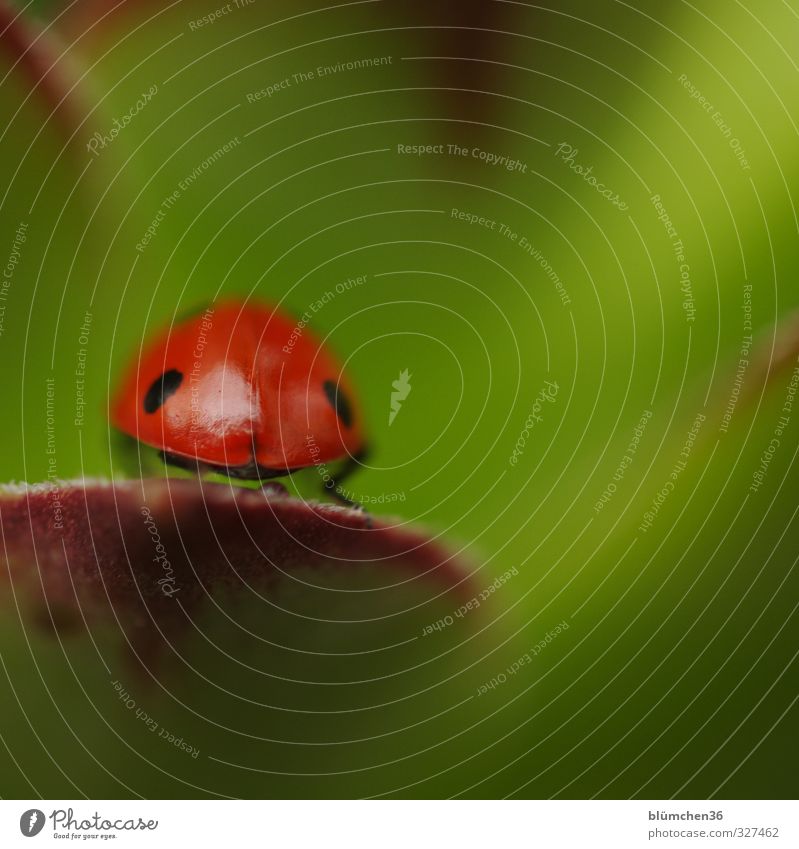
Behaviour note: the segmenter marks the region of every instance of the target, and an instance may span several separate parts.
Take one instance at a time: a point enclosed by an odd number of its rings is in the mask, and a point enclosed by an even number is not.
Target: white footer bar
[[[155,847],[196,846],[251,847],[295,847],[313,849],[430,849],[513,849],[517,847],[571,849],[684,846],[689,847],[769,847],[787,849],[799,846],[799,805],[793,801],[369,801],[4,801],[0,801],[0,847],[79,844]]]

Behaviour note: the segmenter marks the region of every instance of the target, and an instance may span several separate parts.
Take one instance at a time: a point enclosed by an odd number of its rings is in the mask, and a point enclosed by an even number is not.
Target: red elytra
[[[147,343],[124,375],[111,406],[111,422],[123,432],[163,452],[167,460],[190,468],[209,467],[245,479],[266,479],[315,464],[362,456],[364,449],[359,410],[355,406],[351,385],[337,359],[305,325],[271,305],[226,301],[179,323]]]

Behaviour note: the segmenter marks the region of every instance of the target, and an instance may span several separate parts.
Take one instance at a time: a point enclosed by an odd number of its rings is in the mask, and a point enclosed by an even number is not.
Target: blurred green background
[[[0,345],[6,427],[0,445],[2,480],[47,480],[46,380],[53,378],[57,477],[136,475],[107,429],[107,402],[121,368],[153,332],[221,295],[271,300],[298,314],[349,277],[367,281],[330,299],[311,324],[346,360],[361,397],[376,452],[349,487],[366,499],[402,492],[405,501],[371,508],[430,529],[472,557],[477,594],[510,569],[518,571],[477,610],[437,635],[417,636],[451,608],[425,604],[380,633],[406,645],[328,670],[327,661],[238,642],[229,650],[268,674],[236,675],[199,640],[153,670],[154,685],[129,672],[114,627],[98,624],[94,643],[77,634],[61,642],[33,627],[9,594],[0,636],[1,794],[8,797],[239,795],[254,796],[791,797],[796,794],[796,510],[799,404],[785,412],[799,347],[791,316],[799,301],[796,197],[799,13],[789,4],[559,2],[555,4],[362,2],[324,6],[256,0],[246,3],[37,4],[23,13],[37,46],[20,60],[7,31],[2,44],[0,216],[4,267],[21,223],[26,237],[4,295]],[[196,760],[157,739],[121,703],[97,657],[98,643],[112,674],[162,726],[200,744]],[[570,626],[500,686],[477,695],[564,620]],[[86,148],[94,134],[106,135],[152,86],[153,96],[96,155]],[[389,428],[391,384],[407,368],[413,390]],[[288,643],[297,622],[268,621],[258,607],[240,612]],[[781,417],[789,417],[760,488],[749,488]],[[268,676],[317,681],[324,672],[359,685],[286,684]],[[77,372],[85,364],[85,418],[76,426]],[[705,417],[674,481],[670,478],[698,416]],[[667,483],[674,485],[646,531],[643,518]],[[312,653],[333,639],[322,627],[304,636]],[[559,384],[555,400],[534,406],[547,380]],[[349,613],[369,618],[371,600],[359,598]],[[229,635],[217,622],[207,641],[224,646]],[[340,640],[350,652],[364,638],[355,631]],[[161,217],[149,243],[137,250],[151,222]],[[650,413],[633,452],[635,428]],[[175,474],[151,463],[148,475]]]

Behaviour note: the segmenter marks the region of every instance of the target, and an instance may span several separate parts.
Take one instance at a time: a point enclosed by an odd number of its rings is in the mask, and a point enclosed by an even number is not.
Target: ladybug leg
[[[346,478],[346,474],[341,474],[334,478],[330,478],[323,483],[323,489],[342,505],[353,509],[364,510],[363,505],[356,502],[341,493],[339,489],[341,483]]]
[[[356,502],[344,495],[341,490],[341,484],[356,471],[362,461],[368,454],[366,447],[356,454],[350,456],[338,474],[327,479],[323,485],[324,489],[335,499],[343,505],[353,509],[358,510],[366,514],[367,522],[367,527],[371,528],[372,524],[371,519],[362,503]]]
[[[327,478],[323,485],[324,489],[342,504],[353,508],[362,507],[358,503],[347,497],[341,490],[341,486],[357,469],[361,462],[366,456],[366,449],[363,449],[354,455],[350,455],[338,473]]]
[[[341,475],[336,479],[331,479],[324,483],[324,489],[337,501],[344,506],[363,514],[365,523],[367,529],[373,529],[373,524],[372,517],[365,508],[363,504],[354,501],[341,494],[337,488],[341,480]]]

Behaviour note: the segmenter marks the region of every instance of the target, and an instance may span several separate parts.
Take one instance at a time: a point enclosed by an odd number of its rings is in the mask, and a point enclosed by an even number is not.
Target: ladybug
[[[165,462],[198,471],[216,471],[237,479],[267,481],[313,465],[324,465],[324,487],[341,502],[352,504],[337,487],[367,453],[359,414],[350,382],[336,357],[306,328],[307,318],[297,321],[274,305],[226,300],[173,326],[144,346],[138,359],[129,366],[111,403],[111,424],[126,434],[159,450]],[[326,463],[344,460],[337,475],[326,472]]]

